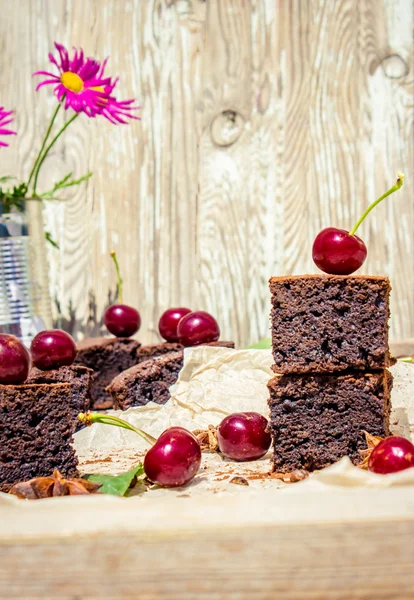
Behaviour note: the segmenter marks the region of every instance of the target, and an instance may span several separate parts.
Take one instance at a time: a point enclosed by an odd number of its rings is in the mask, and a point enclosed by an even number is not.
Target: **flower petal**
[[[108,62],[108,57],[102,63],[91,57],[86,58],[82,49],[73,48],[73,54],[71,59],[67,50],[62,44],[55,42],[55,47],[59,56],[55,58],[54,54],[49,54],[49,60],[58,70],[60,74],[71,72],[82,80],[83,86],[78,86],[78,91],[74,91],[62,84],[61,77],[47,71],[37,71],[34,75],[47,77],[37,85],[36,91],[45,85],[55,85],[54,92],[59,101],[64,101],[65,110],[70,108],[77,112],[84,112],[88,117],[93,118],[99,115],[104,117],[113,124],[126,124],[129,119],[140,119],[132,112],[140,108],[134,105],[135,100],[128,100],[118,101],[112,93],[118,83],[118,78],[105,77],[104,73]]]
[[[5,127],[14,121],[13,115],[13,111],[6,111],[4,107],[0,105],[0,136],[18,135],[17,133],[7,127]],[[8,143],[5,142],[0,139],[0,147],[7,147]]]

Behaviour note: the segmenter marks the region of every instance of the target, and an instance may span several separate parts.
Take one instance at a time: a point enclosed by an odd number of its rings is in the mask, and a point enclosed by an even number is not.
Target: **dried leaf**
[[[208,451],[213,453],[218,451],[219,449],[217,437],[217,428],[212,425],[208,425],[208,430],[196,430],[192,432],[196,437],[200,445],[202,451]]]
[[[74,495],[83,495],[96,493],[101,486],[90,482],[85,479],[65,479],[59,471],[55,469],[52,476],[48,477],[39,477],[23,482],[19,482],[12,487],[9,493],[23,499],[41,499],[51,497]]]
[[[364,431],[367,447],[366,449],[360,450],[358,451],[362,459],[361,463],[357,465],[360,469],[368,470],[368,464],[370,456],[373,450],[384,438],[378,436],[374,436],[365,431]]]

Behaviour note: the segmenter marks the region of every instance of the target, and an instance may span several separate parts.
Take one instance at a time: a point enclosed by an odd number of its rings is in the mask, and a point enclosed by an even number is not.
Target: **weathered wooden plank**
[[[251,22],[251,50],[252,54],[250,138],[248,180],[248,202],[246,228],[246,251],[245,278],[247,283],[246,308],[248,317],[245,321],[247,340],[258,339],[268,334],[269,321],[268,292],[269,273],[282,272],[284,259],[284,245],[283,224],[285,216],[285,207],[283,199],[283,188],[284,182],[283,161],[285,138],[285,109],[282,93],[283,64],[280,58],[280,30],[278,23],[277,3],[260,1],[252,3]]]
[[[199,108],[201,126],[197,236],[199,261],[198,292],[200,306],[216,315],[224,337],[229,336],[233,339],[242,339],[246,330],[245,318],[247,290],[246,280],[247,246],[247,226],[249,201],[248,186],[248,174],[250,139],[251,96],[250,92],[251,60],[250,3],[231,0],[225,3],[214,1],[207,5],[206,37],[203,56],[202,89]]]
[[[91,536],[59,537],[22,542],[15,540],[0,545],[0,591],[6,598],[49,598],[70,600],[75,597],[93,599],[114,598],[154,600],[271,600],[278,598],[285,600],[341,600],[352,597],[370,600],[406,600],[411,597],[414,584],[412,537],[414,533],[414,520],[376,519],[362,522],[274,525],[186,531],[144,532],[101,533]]]

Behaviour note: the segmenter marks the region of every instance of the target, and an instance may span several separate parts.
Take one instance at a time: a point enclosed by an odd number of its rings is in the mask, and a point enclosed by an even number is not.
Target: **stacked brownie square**
[[[273,467],[276,472],[289,472],[299,468],[311,471],[325,467],[347,454],[356,465],[361,459],[358,450],[365,447],[364,430],[375,436],[388,436],[392,376],[386,368],[395,362],[390,356],[388,342],[388,328],[390,283],[386,277],[362,276],[307,275],[303,276],[274,277],[270,281],[271,300],[272,344],[275,376],[269,383],[270,428],[274,447]]]

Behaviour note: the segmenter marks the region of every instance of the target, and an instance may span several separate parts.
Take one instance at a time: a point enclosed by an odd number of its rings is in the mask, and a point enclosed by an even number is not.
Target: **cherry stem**
[[[403,356],[405,357],[398,358],[397,361],[398,362],[410,363],[414,364],[414,356]]]
[[[357,230],[366,217],[372,210],[373,208],[388,196],[392,194],[396,191],[402,187],[404,179],[404,174],[400,172],[397,175],[397,180],[394,186],[392,187],[386,192],[371,204],[363,214],[354,227],[349,231],[349,235],[354,235]]]
[[[367,209],[359,220],[354,226],[349,233],[349,235],[354,235],[354,234],[365,218],[371,211],[378,204],[388,196],[399,190],[402,186],[404,182],[404,173],[397,173],[397,180],[395,184],[386,192],[371,204],[369,205]]]
[[[123,303],[123,281],[121,275],[118,261],[116,255],[115,251],[111,251],[110,255],[113,260],[115,266],[117,277],[117,294],[120,305],[121,304]]]
[[[151,445],[151,446],[155,444],[157,440],[152,436],[144,431],[135,427],[126,421],[115,416],[110,415],[91,412],[85,413],[78,413],[78,420],[87,425],[91,425],[94,423],[98,423],[116,426],[122,428],[132,431],[141,436],[145,441]]]

